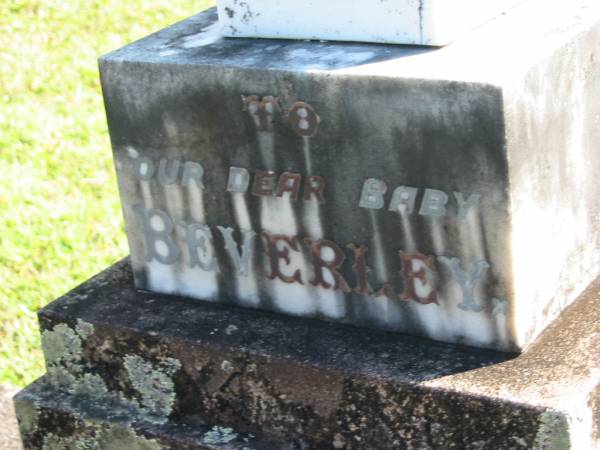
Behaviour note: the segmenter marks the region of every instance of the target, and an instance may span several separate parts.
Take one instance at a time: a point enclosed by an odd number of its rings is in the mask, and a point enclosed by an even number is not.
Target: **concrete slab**
[[[519,356],[438,343],[405,336],[227,307],[133,290],[130,266],[123,261],[42,310],[40,316],[48,368],[45,387],[36,388],[37,397],[62,399],[64,405],[80,404],[84,411],[109,415],[141,418],[147,422],[183,426],[219,426],[312,449],[434,448],[489,449],[600,449],[599,393],[600,367],[597,341],[600,334],[600,282],[596,282],[577,302],[567,309],[527,352]],[[44,429],[26,434],[26,442],[42,442]],[[20,414],[33,414],[17,404]]]

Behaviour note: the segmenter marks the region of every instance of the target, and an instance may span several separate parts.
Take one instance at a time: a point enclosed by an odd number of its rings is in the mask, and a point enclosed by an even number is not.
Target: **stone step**
[[[39,314],[48,369],[47,384],[72,399],[81,396],[98,400],[86,403],[86,409],[109,411],[116,409],[152,422],[231,427],[237,431],[295,443],[302,448],[318,449],[429,448],[440,449],[557,448],[548,445],[572,440],[573,448],[591,448],[596,434],[596,387],[600,379],[596,349],[600,327],[599,282],[591,288],[526,352],[520,356],[430,341],[407,336],[279,315],[134,290],[129,264],[124,260],[43,309]]]
[[[132,414],[130,410],[120,408],[115,403],[108,409],[99,410],[102,400],[79,394],[69,394],[57,389],[47,378],[42,378],[17,395],[15,401],[19,414],[19,420],[24,443],[26,449],[61,450],[81,449],[90,450],[267,450],[293,450],[298,448],[290,444],[269,442],[248,434],[237,433],[231,428],[215,426],[213,427],[197,423],[192,426],[172,421],[157,422],[141,415]]]

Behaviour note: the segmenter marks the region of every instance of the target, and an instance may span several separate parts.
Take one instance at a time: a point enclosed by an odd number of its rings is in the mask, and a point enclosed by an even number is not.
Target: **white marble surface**
[[[572,2],[529,0],[443,49],[402,46],[220,38],[214,9],[102,58],[102,73],[137,286],[149,290],[415,334],[439,340],[513,351],[523,350],[599,274],[600,248],[598,188],[600,127],[597,46],[600,41],[600,4],[595,0]],[[273,171],[272,185],[285,172],[325,179],[324,203],[279,197],[249,187],[265,169]],[[312,242],[325,239],[337,245],[345,259],[339,270],[353,292],[333,283],[331,270],[317,280],[315,257],[332,262],[335,255],[312,251]],[[160,176],[161,160],[203,165],[203,183],[191,184],[182,176]],[[310,105],[320,118],[317,133],[304,136],[290,121],[298,101]],[[208,227],[212,235],[199,233],[189,244],[182,223]],[[231,168],[247,170],[248,181],[229,190]],[[366,247],[366,264],[355,264],[358,247]],[[265,244],[268,236],[289,238],[272,247]],[[366,180],[374,180],[375,191],[362,197]],[[247,233],[252,233],[254,248],[244,252]],[[205,269],[216,254],[219,270]],[[149,160],[157,173],[140,170]],[[428,303],[433,287],[439,303]],[[222,229],[231,230],[234,239],[226,239]],[[196,253],[202,265],[191,260]]]
[[[524,0],[330,0],[326,1],[312,0],[217,0],[220,21],[225,35],[231,37],[283,38],[321,40],[348,41],[439,46],[445,45],[476,27],[500,15]]]

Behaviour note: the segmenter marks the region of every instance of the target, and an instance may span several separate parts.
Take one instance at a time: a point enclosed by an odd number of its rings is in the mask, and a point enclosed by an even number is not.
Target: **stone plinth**
[[[329,0],[325,2],[306,0],[287,1],[275,0],[217,0],[220,20],[225,35],[232,37],[277,38],[370,42],[394,44],[413,44],[435,46],[445,45],[487,21],[502,15],[523,0],[394,0],[383,1],[363,0]]]
[[[572,306],[525,353],[516,357],[492,351],[439,343],[400,335],[234,308],[136,291],[129,264],[121,262],[39,312],[48,371],[44,378],[17,397],[16,403],[26,449],[59,448],[95,448],[186,449],[412,449],[587,449],[598,448],[599,362],[597,346],[600,333],[600,283],[596,283]]]
[[[376,45],[233,39],[220,38],[214,9],[101,58],[102,80],[137,288],[423,336],[438,340],[511,351],[524,349],[597,275],[600,267],[600,188],[596,174],[600,172],[600,113],[599,4],[591,1],[580,3],[530,1],[474,33],[473,38],[436,50]],[[533,12],[544,9],[543,20],[529,21]]]
[[[259,439],[249,433],[239,433],[230,428],[217,426],[211,427],[196,422],[192,425],[175,423],[171,421],[158,422],[139,415],[131,409],[112,402],[103,402],[97,397],[91,397],[79,394],[73,395],[56,389],[47,378],[42,378],[15,397],[15,403],[20,413],[22,432],[26,450],[106,450],[297,450],[299,448],[281,441],[276,442]]]

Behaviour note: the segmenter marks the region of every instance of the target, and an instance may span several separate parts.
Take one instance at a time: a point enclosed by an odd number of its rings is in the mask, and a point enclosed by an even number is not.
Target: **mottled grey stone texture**
[[[145,418],[129,414],[125,417],[118,408],[98,411],[94,403],[95,399],[81,398],[76,399],[62,391],[58,391],[43,377],[14,398],[20,414],[21,427],[25,449],[56,450],[294,450],[298,449],[290,444],[261,440],[250,434],[241,434],[228,427],[210,427],[199,424],[189,425],[171,422],[160,424],[145,421]]]
[[[600,265],[600,188],[595,175],[600,172],[600,103],[599,8],[595,1],[577,3],[532,0],[444,49],[357,44],[231,39],[221,38],[213,9],[103,57],[99,63],[137,288],[295,315],[408,333],[444,341],[509,351],[522,351],[597,276]],[[261,171],[301,174],[303,187],[311,175],[324,178],[323,201],[301,188],[297,201],[282,191],[282,197],[264,195],[279,178],[269,178],[252,193]],[[243,171],[238,184],[228,184],[231,166],[248,170],[249,184],[245,192]],[[415,188],[404,192],[409,206],[399,211],[393,195],[399,186]],[[371,178],[374,187],[387,185],[384,197],[363,194],[363,185]],[[362,267],[349,244],[369,247]],[[339,276],[315,265],[315,256],[335,265]],[[238,256],[244,237],[248,242],[246,258]],[[279,239],[271,248],[267,239]]]
[[[129,262],[123,261],[43,309],[39,314],[49,374],[17,399],[17,409],[27,449],[43,449],[43,442],[55,439],[109,439],[114,430],[151,441],[152,448],[204,449],[199,440],[213,426],[232,428],[243,437],[255,436],[256,448],[337,449],[589,449],[598,448],[600,424],[598,417],[600,366],[598,354],[600,283],[596,283],[570,308],[521,356],[434,342],[413,337],[229,307],[134,290]],[[270,448],[268,442],[285,441]]]

